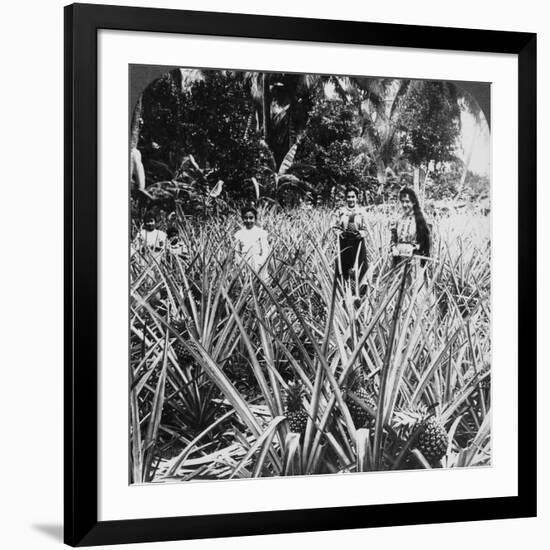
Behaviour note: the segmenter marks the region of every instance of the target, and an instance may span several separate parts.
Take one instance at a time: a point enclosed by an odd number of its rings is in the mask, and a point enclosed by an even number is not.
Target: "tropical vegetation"
[[[161,229],[174,229],[187,255],[153,255],[145,249],[133,254],[130,261],[129,402],[130,436],[129,468],[131,483],[139,483],[365,472],[369,471],[487,466],[491,464],[491,252],[489,208],[478,206],[489,190],[487,177],[473,173],[457,155],[461,111],[476,108],[452,83],[373,78],[187,70],[176,70],[164,75],[145,90],[135,108],[131,133],[132,159],[141,159],[144,175],[132,188],[132,229],[137,231],[145,208],[159,212]],[[335,274],[337,247],[331,219],[343,187],[354,183],[368,209],[367,251],[369,264],[364,295],[358,299],[352,285],[343,285]],[[389,218],[395,207],[395,194],[401,185],[414,185],[420,193],[432,232],[432,254],[424,269],[414,260],[392,267]],[[261,277],[235,256],[232,238],[240,223],[238,206],[251,201],[259,208],[259,222],[270,235],[272,250],[267,262],[268,277]]]

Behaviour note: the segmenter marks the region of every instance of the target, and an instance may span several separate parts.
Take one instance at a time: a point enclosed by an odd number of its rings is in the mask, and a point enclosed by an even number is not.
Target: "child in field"
[[[164,251],[166,244],[167,236],[164,231],[157,229],[157,220],[156,215],[152,212],[148,212],[145,216],[143,226],[136,236],[132,244],[131,251],[131,256],[138,252],[144,253],[146,249],[149,251],[154,259],[158,260]]]
[[[234,235],[235,245],[235,249],[239,258],[244,260],[255,271],[261,275],[264,280],[267,273],[267,269],[266,262],[270,252],[270,247],[268,239],[268,233],[257,225],[257,211],[254,207],[250,206],[242,209],[241,214],[244,227],[238,230]]]

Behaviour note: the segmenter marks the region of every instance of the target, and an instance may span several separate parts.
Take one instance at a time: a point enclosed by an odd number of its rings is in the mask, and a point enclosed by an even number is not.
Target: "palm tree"
[[[244,72],[242,76],[256,105],[256,112],[258,121],[261,126],[264,140],[274,154],[277,164],[281,163],[287,153],[297,141],[307,122],[307,116],[315,95],[323,92],[323,86],[329,77],[309,74]]]
[[[269,143],[270,133],[270,113],[271,109],[270,90],[270,81],[271,73],[265,73],[249,71],[239,72],[234,73],[237,78],[241,78],[248,87],[249,92],[256,106],[256,114],[259,128],[261,126],[263,138],[266,143]],[[248,128],[251,121],[249,120]]]
[[[314,97],[323,93],[323,86],[328,77],[320,75],[288,73],[282,73],[273,85],[272,90],[273,103],[278,109],[274,122],[276,126],[280,128],[281,141],[285,142],[285,149],[290,150],[305,127]]]
[[[361,136],[355,145],[359,155],[366,157],[374,164],[379,185],[379,191],[385,185],[388,171],[391,171],[400,160],[400,143],[402,135],[401,122],[401,116],[405,98],[413,82],[409,80],[379,79],[359,78],[355,77],[349,84],[349,89],[352,95],[352,101],[356,104],[361,126]]]
[[[368,156],[376,168],[376,175],[381,188],[385,185],[388,172],[392,173],[398,168],[403,169],[409,164],[402,154],[402,143],[409,130],[404,119],[407,109],[407,101],[411,94],[422,90],[428,81],[415,80],[361,79],[356,78],[354,83],[356,92],[353,97],[358,106],[358,111],[362,120],[362,128],[361,139],[357,145],[358,153]],[[469,93],[450,82],[446,82],[442,89],[450,103],[458,103],[459,107],[468,111],[481,124],[482,113],[478,103]],[[412,166],[415,183],[421,187],[420,171],[418,166]],[[468,168],[468,155],[464,169],[463,180]]]

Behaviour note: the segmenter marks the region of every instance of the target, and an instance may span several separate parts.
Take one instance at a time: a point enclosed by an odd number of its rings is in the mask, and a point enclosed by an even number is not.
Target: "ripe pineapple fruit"
[[[358,367],[350,376],[350,383],[349,388],[356,396],[367,404],[371,409],[376,409],[377,401],[372,391],[368,390],[362,369]],[[356,428],[371,427],[375,419],[372,415],[363,408],[358,405],[352,398],[347,395],[345,401],[353,421]]]
[[[446,454],[449,441],[447,433],[443,425],[433,415],[423,421],[420,433],[418,435],[418,448],[430,463],[439,461]]]
[[[188,363],[192,361],[192,356],[178,338],[172,345],[173,348],[179,363]],[[187,331],[186,326],[184,321],[180,320],[175,322],[175,329],[179,332],[181,337],[185,338]]]
[[[396,428],[401,429],[403,434],[408,437],[418,428],[418,432],[414,443],[418,449],[431,465],[436,463],[444,457],[447,451],[449,440],[448,435],[443,425],[439,419],[422,404],[414,409],[396,413]]]
[[[286,417],[290,426],[291,432],[302,434],[304,433],[307,425],[308,415],[302,403],[302,398],[304,390],[302,384],[299,382],[289,382],[285,403],[285,407]]]

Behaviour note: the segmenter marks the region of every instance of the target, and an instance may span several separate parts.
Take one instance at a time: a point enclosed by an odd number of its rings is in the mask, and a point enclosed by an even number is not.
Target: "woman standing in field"
[[[270,252],[270,247],[268,239],[268,233],[257,225],[257,211],[254,207],[250,206],[242,209],[241,214],[244,227],[238,230],[234,235],[235,243],[235,249],[239,258],[243,259],[247,264],[265,280],[267,273],[267,266],[265,265]]]
[[[336,211],[332,226],[340,232],[338,238],[339,252],[337,262],[337,275],[347,282],[352,277],[360,284],[367,271],[367,256],[365,242],[367,231],[367,217],[366,210],[358,204],[358,193],[356,188],[351,187],[346,190],[345,204]]]
[[[410,188],[404,187],[399,191],[399,199],[401,204],[402,212],[396,222],[392,225],[391,229],[392,239],[391,238],[393,261],[394,268],[402,261],[415,255],[422,257],[420,261],[420,266],[424,266],[426,259],[430,254],[430,231],[416,195],[414,191]]]

